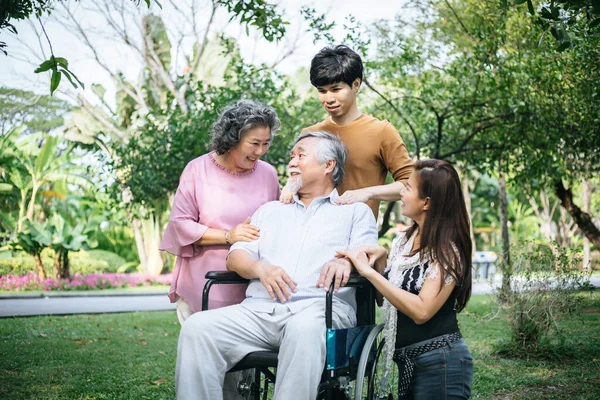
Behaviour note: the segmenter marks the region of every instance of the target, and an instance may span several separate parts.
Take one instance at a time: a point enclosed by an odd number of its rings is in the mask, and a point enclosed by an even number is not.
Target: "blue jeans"
[[[471,387],[473,376],[473,360],[465,341],[461,339],[443,347],[430,351],[419,356],[414,359],[414,370],[409,392],[410,397],[416,400],[424,399],[428,400],[443,399],[468,399],[471,394]]]

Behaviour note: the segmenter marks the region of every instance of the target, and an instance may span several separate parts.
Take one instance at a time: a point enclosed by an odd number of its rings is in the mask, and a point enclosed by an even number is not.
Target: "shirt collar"
[[[338,192],[336,188],[335,188],[326,196],[318,197],[314,200],[318,200],[322,199],[324,200],[329,199],[330,204],[336,205],[335,201],[339,196]],[[299,198],[297,194],[295,194],[293,198],[296,204],[304,206],[304,205],[299,199]]]

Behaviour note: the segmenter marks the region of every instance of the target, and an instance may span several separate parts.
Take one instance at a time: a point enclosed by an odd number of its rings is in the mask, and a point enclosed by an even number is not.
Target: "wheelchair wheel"
[[[388,375],[388,381],[384,388],[381,382],[385,364],[384,357],[384,324],[379,324],[371,332],[366,341],[362,351],[358,367],[354,389],[354,400],[385,400],[397,398],[398,382],[398,370],[396,364],[393,362]]]

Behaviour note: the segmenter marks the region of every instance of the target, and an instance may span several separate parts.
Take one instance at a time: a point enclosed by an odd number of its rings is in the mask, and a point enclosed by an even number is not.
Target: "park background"
[[[597,1],[388,1],[364,2],[163,1],[66,1],[16,1],[41,6],[38,19],[35,8],[1,26],[0,82],[0,291],[5,294],[127,288],[168,285],[175,259],[157,250],[180,174],[188,161],[209,151],[209,131],[221,109],[238,98],[253,98],[275,107],[283,124],[264,160],[275,166],[284,185],[289,148],[295,135],[326,116],[307,77],[311,57],[326,44],[345,43],[363,55],[366,69],[359,100],[362,111],[395,124],[413,159],[438,158],[452,162],[460,172],[473,225],[472,240],[479,256],[495,259],[498,295],[476,297],[461,318],[461,326],[476,357],[475,398],[598,398],[600,383],[599,302],[587,280],[600,266],[600,5]],[[2,398],[173,398],[174,348],[179,327],[170,313],[138,313],[133,315],[21,318],[2,321]],[[381,244],[389,246],[396,230],[405,224],[397,203],[382,203],[379,223]],[[494,278],[481,268],[475,276],[479,279]],[[125,374],[132,383],[116,382]]]

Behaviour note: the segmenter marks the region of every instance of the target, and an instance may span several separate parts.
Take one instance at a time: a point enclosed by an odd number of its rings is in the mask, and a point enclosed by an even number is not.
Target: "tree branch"
[[[569,213],[585,237],[589,239],[597,248],[600,248],[600,229],[594,225],[590,214],[583,212],[573,201],[573,195],[571,189],[566,189],[561,179],[555,180],[555,193],[560,200],[562,205]]]
[[[388,99],[381,93],[377,90],[365,79],[363,81],[367,87],[368,87],[384,100],[387,104],[391,106],[392,108],[398,115],[408,126],[413,136],[415,143],[415,155],[418,160],[420,157],[420,146],[418,137],[414,128],[410,122],[396,106]]]
[[[449,7],[453,14],[456,19],[461,26],[464,31],[468,36],[472,37],[471,33],[468,30],[458,15],[454,9],[449,3],[447,0],[444,0],[444,1],[448,7]]]

